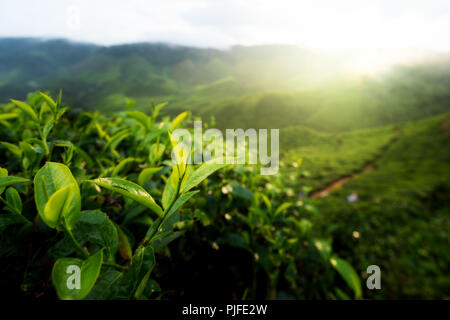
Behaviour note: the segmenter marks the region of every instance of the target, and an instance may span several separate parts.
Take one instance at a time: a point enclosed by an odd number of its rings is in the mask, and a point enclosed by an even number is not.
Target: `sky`
[[[369,49],[406,49],[411,48],[446,52],[450,50],[450,1],[434,0],[415,1],[395,0],[370,1],[360,0],[314,0],[304,1],[274,0],[270,1],[254,0],[126,0],[38,0],[0,0],[0,37],[23,37],[62,38],[105,45],[139,42],[164,42],[191,46],[225,48],[233,45],[290,44],[328,50]]]

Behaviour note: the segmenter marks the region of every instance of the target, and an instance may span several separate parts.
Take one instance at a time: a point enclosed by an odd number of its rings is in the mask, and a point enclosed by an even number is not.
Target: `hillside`
[[[345,54],[327,54],[293,46],[265,46],[247,47],[237,46],[227,50],[205,49],[163,44],[135,44],[106,47],[68,42],[63,40],[9,39],[0,39],[0,101],[6,102],[11,96],[24,98],[28,92],[36,90],[49,90],[54,94],[62,88],[68,104],[85,109],[99,109],[110,111],[123,109],[128,98],[136,99],[138,108],[148,112],[151,98],[156,102],[168,101],[169,105],[166,112],[174,115],[186,109],[206,118],[215,116],[219,127],[272,127],[277,128],[302,125],[323,131],[338,131],[376,126],[417,119],[449,111],[450,94],[447,89],[450,85],[450,65],[448,55],[433,56],[432,60],[415,65],[398,67],[378,77],[350,74],[345,69],[352,57]]]
[[[449,149],[450,137],[448,128],[450,113],[444,115],[405,124],[401,128],[401,135],[384,152],[380,153],[370,172],[360,172],[340,188],[321,198],[313,200],[319,211],[327,213],[313,219],[316,226],[320,228],[322,234],[332,236],[334,240],[333,249],[344,254],[354,265],[365,266],[378,260],[385,275],[386,296],[392,298],[419,298],[425,295],[429,298],[448,298],[449,279],[446,275],[450,262],[448,247],[449,228],[450,154]],[[353,193],[357,194],[357,201],[352,203],[346,198]],[[354,232],[358,232],[356,238]]]

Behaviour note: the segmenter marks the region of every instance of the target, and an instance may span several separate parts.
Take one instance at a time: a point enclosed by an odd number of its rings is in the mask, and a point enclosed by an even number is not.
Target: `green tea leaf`
[[[118,236],[118,251],[121,257],[126,260],[131,260],[132,256],[132,251],[128,238],[119,225],[115,224]]]
[[[20,159],[22,156],[22,150],[17,146],[13,144],[6,142],[0,142],[0,144],[4,146],[6,148],[18,158]]]
[[[296,223],[300,230],[301,230],[302,234],[307,235],[305,234],[309,233],[312,227],[312,223],[307,219],[304,218],[297,222],[297,221],[298,220],[294,219],[297,223]]]
[[[233,196],[248,200],[248,201],[252,201],[253,197],[253,192],[249,190],[250,189],[244,187],[239,183],[236,181],[232,181],[229,186],[231,187],[231,194],[233,194]]]
[[[327,261],[330,257],[332,249],[331,244],[331,239],[314,239],[314,246],[316,247],[323,259]]]
[[[132,118],[137,121],[147,130],[149,130],[151,127],[151,121],[149,117],[144,113],[140,111],[129,111],[125,113],[128,117]]]
[[[41,92],[38,93],[44,98],[44,99],[47,103],[51,110],[55,115],[57,108],[56,102],[52,99],[52,98],[45,94]]]
[[[65,224],[68,229],[72,229],[75,225],[81,212],[81,198],[78,185],[69,168],[61,163],[47,162],[36,174],[34,180],[35,202],[40,216],[44,219],[48,219],[51,227],[55,227],[55,219],[58,214],[59,209],[59,216],[63,215]],[[62,191],[52,199],[52,204],[45,210],[48,202],[53,194],[67,186],[71,186]]]
[[[114,224],[105,213],[99,210],[86,210],[81,213],[75,232],[76,236],[81,238],[83,242],[87,241],[91,243],[107,249],[106,256],[109,260],[113,261],[118,248],[118,232]]]
[[[19,117],[19,114],[15,113],[2,113],[4,114],[0,114],[0,120],[5,120],[14,119]]]
[[[128,269],[118,281],[114,283],[112,287],[108,290],[111,292],[111,297],[115,299],[131,299],[134,297],[137,290],[142,280],[146,279],[146,274],[150,272],[153,269],[155,260],[154,259],[154,253],[151,247],[137,248],[132,258],[131,263]]]
[[[111,175],[114,177],[118,175],[120,171],[122,171],[125,166],[130,163],[132,163],[138,161],[138,159],[134,158],[128,158],[124,159],[115,167]]]
[[[160,171],[164,167],[158,167],[154,168],[147,168],[142,171],[139,175],[138,177],[138,181],[139,185],[144,186],[145,183],[156,173]]]
[[[15,213],[21,214],[23,208],[22,201],[19,194],[15,188],[9,187],[6,191],[6,203],[7,201],[9,207],[14,209]]]
[[[20,224],[24,222],[23,217],[23,216],[13,213],[9,213],[7,214],[0,214],[0,232],[3,232],[3,230],[12,225]]]
[[[55,123],[53,120],[50,120],[50,121],[46,123],[42,131],[42,138],[45,139],[46,139],[48,135],[53,128]]]
[[[140,186],[132,182],[123,179],[115,178],[99,178],[94,180],[87,180],[90,182],[96,184],[109,190],[114,191],[124,196],[132,199],[140,203],[148,208],[154,212],[159,216],[162,216],[163,210],[156,203],[149,193],[144,189]]]
[[[66,107],[62,108],[61,108],[57,111],[56,118],[57,120],[62,117],[62,115],[69,109]]]
[[[203,163],[197,170],[194,171],[194,172],[185,183],[182,183],[180,193],[183,193],[188,191],[194,187],[196,186],[210,175],[216,171],[226,166],[226,164],[218,164],[214,163],[214,160]]]
[[[145,135],[144,139],[142,139],[142,140],[137,147],[137,151],[142,151],[140,150],[148,149],[148,147],[152,141],[162,134],[166,132],[166,131],[158,129],[157,130],[149,132],[149,133]]]
[[[107,265],[103,265],[99,276],[93,288],[85,298],[85,300],[98,300],[115,299],[114,290],[110,290],[118,282],[119,282],[123,275],[122,272],[118,271],[114,268]]]
[[[147,269],[148,269],[144,276],[140,282],[135,292],[135,298],[140,299],[145,299],[144,294],[143,294],[148,282],[150,276],[155,264],[155,257],[153,248],[149,247],[147,249],[146,247],[146,252],[149,257],[146,262],[147,262]]]
[[[185,203],[196,194],[200,191],[198,190],[195,191],[187,192],[180,196],[175,202],[171,208],[167,213],[167,217],[169,217],[175,212],[179,209],[180,209],[183,204]]]
[[[80,300],[87,296],[93,287],[99,275],[103,261],[103,252],[101,250],[84,261],[76,258],[61,258],[56,261],[53,267],[52,274],[52,281],[57,293],[58,297],[63,300]]]
[[[274,216],[276,216],[280,214],[281,213],[286,210],[293,205],[293,204],[289,202],[284,202],[286,203],[281,204],[276,210],[274,213]]]
[[[0,183],[1,183],[4,178],[8,177],[8,170],[4,168],[1,168],[0,166]],[[5,189],[6,185],[5,186],[1,186],[0,184],[0,196],[2,194]],[[6,180],[3,182],[6,183]]]
[[[177,194],[179,181],[180,180],[178,166],[174,165],[172,169],[172,172],[168,180],[165,185],[165,187],[163,193],[162,200],[163,208],[166,209],[170,206],[170,204],[174,201]]]
[[[160,143],[156,143],[151,145],[149,155],[149,160],[151,164],[153,164],[157,162],[163,155],[165,150],[165,145]]]
[[[272,204],[269,199],[265,194],[261,193],[260,192],[261,197],[263,200],[265,204],[268,211],[271,212],[272,210]]]
[[[350,264],[346,261],[337,257],[332,257],[330,260],[331,265],[335,268],[342,277],[353,291],[356,299],[362,299],[362,292],[361,283],[357,273]]]
[[[72,209],[71,204],[75,195],[77,191],[77,184],[70,184],[58,190],[51,195],[44,208],[43,214],[40,216],[43,220],[48,226],[55,229],[60,221],[60,217],[68,217]]]
[[[60,89],[58,93],[57,102],[56,100],[57,107],[60,107],[62,102],[62,90]]]
[[[152,112],[152,117],[155,118],[159,115],[161,109],[167,105],[169,103],[165,102],[163,103],[158,104],[156,105],[157,106],[153,105]]]
[[[184,112],[180,114],[171,122],[171,131],[172,131],[180,127],[185,118],[187,117],[188,113],[189,112]]]
[[[79,154],[81,158],[83,158],[85,162],[86,162],[88,166],[94,166],[94,162],[92,158],[90,157],[88,153],[86,153],[83,149],[79,147],[75,147],[75,152]]]
[[[111,138],[106,145],[105,144],[104,150],[112,149],[112,150],[116,149],[120,142],[128,137],[130,133],[128,129],[123,129],[125,130],[122,130],[117,133],[112,137]]]
[[[36,112],[27,104],[23,102],[11,99],[12,102],[26,114],[31,117],[34,121],[38,122],[38,116]]]
[[[2,194],[6,187],[13,185],[17,183],[21,183],[28,182],[29,180],[25,178],[12,176],[0,176],[0,194]],[[0,173],[1,175],[1,170]]]

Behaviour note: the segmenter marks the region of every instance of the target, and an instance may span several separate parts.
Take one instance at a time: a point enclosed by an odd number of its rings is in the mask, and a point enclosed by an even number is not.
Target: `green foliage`
[[[350,264],[344,260],[334,257],[329,260],[332,265],[339,273],[347,283],[351,287],[354,292],[355,298],[362,298],[362,290],[360,281],[358,275]]]
[[[55,228],[61,223],[64,228],[71,229],[74,227],[80,214],[81,206],[81,197],[77,182],[67,166],[59,163],[47,162],[36,174],[34,178],[34,185],[36,206],[41,217],[46,224],[51,228]]]
[[[399,129],[398,138],[386,148],[378,159],[374,162],[372,171],[357,173],[353,179],[325,197],[315,199],[313,203],[320,211],[327,210],[327,218],[324,222],[319,216],[313,219],[316,229],[325,235],[332,234],[339,255],[349,261],[356,270],[360,270],[379,260],[380,270],[392,270],[389,272],[382,272],[382,282],[385,287],[396,288],[394,293],[387,295],[375,290],[364,296],[370,298],[439,298],[444,297],[449,278],[445,270],[450,262],[450,255],[444,243],[448,237],[449,223],[447,218],[450,204],[448,200],[450,161],[450,151],[447,147],[450,137],[446,128],[450,117],[448,113],[443,115],[403,124]],[[348,203],[347,196],[353,192],[358,192],[358,202]],[[354,231],[358,232],[358,237],[353,236]]]
[[[21,214],[23,207],[23,205],[19,194],[15,188],[9,187],[6,191],[6,203],[9,208],[14,212],[18,214]]]
[[[156,173],[160,171],[164,168],[162,167],[158,167],[154,168],[147,168],[143,170],[142,171],[139,175],[138,180],[139,184],[142,186]]]
[[[179,210],[199,191],[187,192],[222,167],[208,165],[187,169],[185,164],[174,165],[162,161],[171,152],[169,136],[162,136],[161,127],[178,128],[189,114],[182,114],[171,122],[155,123],[157,115],[147,116],[142,113],[129,112],[120,114],[122,122],[102,121],[94,114],[85,114],[81,122],[73,124],[61,117],[68,109],[61,104],[61,94],[55,102],[48,94],[40,93],[32,96],[27,103],[13,100],[15,106],[23,112],[23,117],[5,117],[15,132],[13,139],[2,144],[15,157],[7,162],[9,168],[23,176],[11,176],[5,168],[0,169],[0,186],[2,194],[6,189],[6,199],[0,198],[10,213],[0,215],[1,230],[21,225],[22,230],[16,234],[26,238],[13,240],[17,248],[29,237],[47,237],[45,250],[35,253],[43,259],[46,253],[55,260],[52,270],[52,283],[60,299],[97,299],[105,297],[115,299],[148,299],[156,282],[149,278],[156,262],[153,248],[162,249],[184,233],[173,229],[174,224],[180,220]],[[110,217],[115,211],[105,202],[117,194],[124,196],[123,205],[128,216],[123,219]],[[76,282],[68,270],[76,266],[80,268],[80,287],[68,286],[69,281]],[[156,167],[144,168],[141,173],[126,174],[135,162]],[[130,233],[126,224],[136,225],[149,229],[145,232]],[[170,177],[156,181],[152,179],[155,174],[172,170]],[[123,149],[120,142],[132,137],[133,141]],[[143,212],[148,210],[156,215],[156,221]],[[161,208],[150,193],[160,197]],[[154,109],[156,115],[164,105],[156,105]],[[25,139],[21,141],[23,128],[28,132]],[[24,208],[20,192],[27,201],[24,214]],[[95,144],[86,145],[82,143],[93,139]],[[145,143],[157,138],[157,143],[149,145]],[[103,192],[101,188],[113,192],[112,196]],[[34,182],[32,188],[27,184],[32,178]],[[53,230],[53,234],[40,221]],[[129,179],[138,180],[141,186]],[[120,174],[128,178],[116,178]],[[27,121],[27,117],[33,120],[32,124]],[[186,188],[182,188],[182,182],[186,183]],[[184,174],[193,171],[192,176]],[[142,237],[139,243],[138,237],[140,233]],[[164,193],[158,192],[163,187]]]
[[[148,195],[146,190],[136,184],[123,179],[115,178],[100,178],[88,181],[109,190],[114,191],[122,195],[140,203],[148,208],[154,212],[159,216],[163,216],[163,211],[156,203],[149,193]]]
[[[210,160],[210,162],[208,162],[201,164],[199,168],[192,173],[191,175],[187,176],[187,179],[182,182],[181,187],[181,192],[186,192],[196,186],[210,175],[216,171],[227,165],[225,164],[217,164],[213,161],[215,160]]]
[[[74,258],[62,258],[57,260],[54,265],[52,273],[52,280],[59,298],[63,300],[77,300],[82,299],[90,292],[96,281],[99,275],[103,259],[103,252],[99,251],[85,260]],[[80,268],[80,283],[79,288],[71,288],[68,284],[72,280],[70,278],[72,273],[67,271],[71,267],[76,266]]]
[[[166,299],[213,295],[226,298],[269,299],[329,299],[445,296],[448,280],[444,271],[448,265],[448,250],[444,244],[448,234],[448,173],[449,154],[444,146],[448,146],[448,114],[426,120],[401,125],[334,133],[318,132],[302,126],[282,128],[282,154],[280,174],[272,176],[258,175],[259,166],[219,165],[212,161],[198,165],[174,164],[170,159],[174,147],[170,131],[191,121],[190,111],[175,118],[159,117],[164,104],[153,105],[151,114],[135,110],[140,104],[128,102],[126,112],[109,113],[72,111],[62,104],[61,95],[55,100],[47,93],[30,94],[25,103],[37,114],[37,120],[21,106],[12,103],[1,106],[0,129],[0,199],[3,210],[0,214],[0,252],[2,280],[10,290],[30,297],[43,296],[65,299]],[[370,292],[362,286],[367,265],[383,262],[382,284],[390,291]],[[308,198],[311,192],[319,190],[343,176],[350,176],[348,183],[324,198]],[[79,266],[81,271],[81,289],[72,291],[67,286],[69,264]],[[353,204],[347,201],[348,194],[357,191],[359,200]],[[398,284],[410,281],[414,286],[403,289]],[[374,167],[368,173],[363,170],[369,163]]]

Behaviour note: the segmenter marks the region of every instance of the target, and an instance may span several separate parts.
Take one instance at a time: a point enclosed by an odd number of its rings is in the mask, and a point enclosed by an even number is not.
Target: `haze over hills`
[[[449,110],[450,92],[450,58],[448,54],[428,54],[428,60],[422,59],[426,54],[417,52],[415,63],[395,67],[388,71],[384,64],[384,72],[370,75],[355,73],[354,67],[361,64],[354,55],[347,53],[326,53],[293,46],[281,45],[245,47],[236,45],[228,50],[206,49],[157,43],[141,43],[106,47],[63,40],[43,40],[27,38],[0,38],[0,100],[6,102],[10,98],[24,99],[28,92],[38,90],[49,90],[53,94],[62,88],[66,103],[74,107],[86,109],[101,109],[107,111],[124,109],[127,98],[136,99],[138,108],[145,110],[150,106],[150,99],[169,102],[168,113],[175,113],[189,108],[194,114],[206,117],[215,116],[219,127],[231,126],[256,127],[286,127],[294,125],[303,125],[319,130],[332,131],[361,128],[416,119],[441,113]],[[364,62],[363,68],[379,68],[373,58]]]

